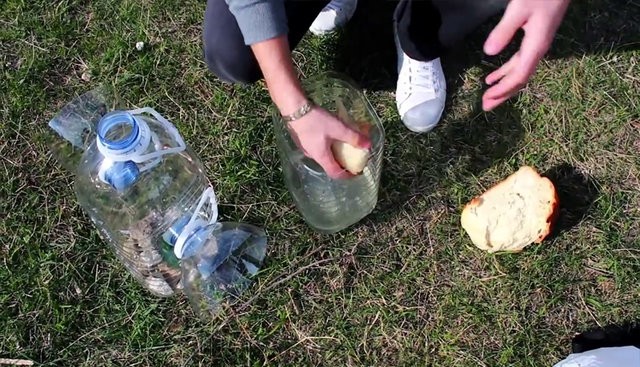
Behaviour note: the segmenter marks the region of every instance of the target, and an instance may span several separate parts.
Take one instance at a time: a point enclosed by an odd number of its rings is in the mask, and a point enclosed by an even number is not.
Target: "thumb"
[[[501,20],[492,31],[487,38],[484,45],[484,52],[488,55],[495,55],[501,52],[512,39],[519,28],[523,26],[526,21],[526,13],[519,7],[518,3],[512,3],[507,8]],[[513,4],[517,4],[515,8]]]
[[[369,138],[365,135],[347,126],[343,123],[339,123],[335,128],[331,129],[328,135],[331,139],[342,141],[356,147],[363,149],[371,149],[371,142]]]

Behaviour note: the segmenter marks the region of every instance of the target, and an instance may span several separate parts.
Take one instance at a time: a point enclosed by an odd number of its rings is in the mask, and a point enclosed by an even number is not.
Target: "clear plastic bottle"
[[[220,311],[221,302],[226,298],[239,296],[251,285],[251,278],[256,275],[262,265],[266,254],[267,238],[265,233],[262,229],[248,224],[224,222],[200,226],[187,238],[182,246],[176,248],[182,248],[182,281],[184,285],[184,290],[194,311],[200,318],[206,320],[207,316],[217,315]]]
[[[218,313],[220,300],[229,295],[237,295],[249,285],[249,280],[261,267],[266,253],[267,237],[262,229],[244,223],[219,223],[216,196],[199,159],[184,141],[175,127],[156,111],[150,108],[108,111],[108,97],[98,90],[89,92],[75,99],[64,107],[49,123],[49,127],[58,134],[48,135],[48,143],[56,159],[66,168],[75,173],[75,191],[79,203],[99,230],[102,238],[110,245],[121,262],[142,285],[157,296],[170,296],[184,287],[195,312],[201,315]]]
[[[219,313],[222,300],[241,295],[250,285],[252,277],[256,275],[262,265],[266,255],[267,237],[265,231],[250,224],[229,222],[215,222],[210,219],[217,217],[217,204],[213,188],[208,188],[203,194],[193,211],[174,223],[165,241],[171,245],[176,258],[181,260],[182,283],[185,293],[196,315],[204,320]]]
[[[150,107],[131,111],[112,111],[103,116],[96,128],[96,139],[87,147],[76,170],[75,190],[79,202],[106,239],[111,243],[115,253],[136,279],[157,296],[170,296],[181,287],[181,268],[172,248],[167,241],[176,222],[195,210],[200,198],[210,185],[200,161],[182,139],[175,127]],[[211,220],[217,220],[216,214]]]
[[[371,213],[377,204],[384,143],[384,130],[380,120],[370,103],[353,81],[338,73],[328,72],[303,81],[303,86],[308,96],[313,102],[338,116],[346,114],[354,121],[366,125],[372,145],[367,165],[362,173],[348,179],[331,179],[314,160],[305,156],[294,142],[288,128],[279,114],[274,110],[274,132],[279,151],[285,182],[297,208],[307,223],[316,230],[323,233],[335,233],[356,223]]]

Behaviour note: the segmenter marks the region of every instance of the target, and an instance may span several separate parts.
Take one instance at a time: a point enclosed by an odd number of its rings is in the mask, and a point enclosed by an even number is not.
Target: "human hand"
[[[519,91],[534,73],[538,63],[548,50],[567,9],[570,0],[510,0],[502,19],[489,35],[484,45],[485,54],[494,55],[500,53],[511,40],[518,29],[522,28],[525,33],[519,51],[514,54],[509,61],[486,77],[486,83],[493,86],[486,91],[483,96],[483,110],[489,111],[496,107]]]
[[[350,128],[335,116],[324,109],[315,106],[305,115],[299,119],[289,122],[289,126],[294,140],[305,155],[313,159],[322,167],[329,177],[336,179],[347,178],[353,176],[338,164],[332,152],[331,146],[334,141],[341,141],[363,149],[368,149],[372,146],[370,140],[362,134]]]

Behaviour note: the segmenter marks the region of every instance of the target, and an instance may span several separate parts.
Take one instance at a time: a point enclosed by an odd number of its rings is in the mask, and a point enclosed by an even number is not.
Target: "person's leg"
[[[449,47],[463,39],[491,17],[500,13],[505,10],[509,0],[432,0],[435,6],[438,8],[442,22],[439,33],[439,40],[444,47]]]
[[[312,33],[316,35],[323,35],[328,34],[345,25],[353,16],[356,10],[358,1],[356,0],[332,0],[323,8],[309,28]]]
[[[461,40],[472,32],[479,26],[493,16],[504,10],[509,0],[400,0],[394,18],[401,46],[405,53],[415,60],[428,61],[438,58],[446,48]]]
[[[203,35],[204,55],[206,63],[211,72],[225,82],[249,84],[262,78],[262,74],[250,47],[245,44],[239,27],[225,0],[208,0],[205,13]],[[326,4],[328,0],[307,0],[303,1],[291,0],[285,0],[285,10],[287,15],[289,32],[288,38],[291,49],[295,48],[305,34],[316,17]]]
[[[446,99],[446,84],[439,57],[443,48],[438,38],[438,34],[441,24],[440,13],[431,0],[400,0],[394,15],[394,29],[398,59],[398,78],[396,92],[396,102],[398,111],[405,126],[412,131],[420,133],[427,132],[433,129],[439,121],[443,112]]]
[[[489,18],[504,9],[509,0],[400,0],[394,16],[394,21],[399,59],[399,74],[396,98],[399,111],[405,124],[410,129],[417,132],[425,132],[434,128],[440,120],[446,98],[446,83],[439,59],[445,48],[462,39]]]

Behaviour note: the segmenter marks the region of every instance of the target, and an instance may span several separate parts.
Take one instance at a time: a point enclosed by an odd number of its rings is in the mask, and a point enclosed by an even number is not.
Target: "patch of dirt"
[[[640,152],[640,120],[633,120],[624,125],[616,134],[614,140],[616,149],[615,152],[619,154],[625,154],[636,153]]]
[[[616,297],[614,295],[616,290],[616,286],[614,281],[610,279],[603,279],[598,282],[598,288],[600,292],[608,298],[612,298]]]

